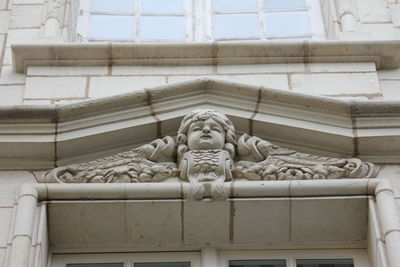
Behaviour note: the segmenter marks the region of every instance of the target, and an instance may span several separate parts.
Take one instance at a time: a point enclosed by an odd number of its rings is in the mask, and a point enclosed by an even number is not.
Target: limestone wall
[[[115,95],[142,89],[205,77],[217,79],[309,94],[335,97],[341,99],[384,100],[400,100],[400,69],[386,70],[377,70],[374,63],[339,63],[279,64],[199,66],[94,66],[65,67],[35,66],[29,67],[26,74],[13,72],[11,45],[25,43],[41,43],[70,42],[73,24],[70,19],[73,15],[66,12],[56,31],[56,36],[49,33],[45,26],[48,20],[49,4],[47,0],[0,0],[0,105],[45,105],[66,103]],[[400,2],[395,0],[322,0],[325,20],[327,26],[328,38],[340,40],[400,40]],[[0,267],[4,266],[10,243],[9,232],[13,225],[14,199],[15,190],[22,184],[35,182],[34,174],[28,170],[24,171],[11,171],[0,171]],[[379,175],[380,178],[391,178],[394,185],[396,197],[400,201],[399,185],[397,181],[400,171],[398,165],[384,165]],[[64,1],[69,6],[70,0]]]
[[[368,99],[399,99],[396,88],[399,82],[396,70],[377,72],[372,64],[303,64],[248,66],[223,66],[216,68],[211,66],[191,67],[109,67],[59,68],[30,68],[27,75],[12,72],[11,44],[69,42],[73,39],[74,25],[71,21],[76,15],[70,6],[76,2],[64,1],[56,1],[67,5],[63,7],[57,7],[54,0],[0,0],[0,73],[0,105],[29,104],[45,104],[64,103],[69,101],[102,97],[195,78],[205,76],[279,89],[328,96]],[[400,3],[393,0],[335,0],[324,0],[322,7],[329,39],[344,40],[400,40],[399,28],[400,24]],[[50,22],[55,16],[57,21],[55,26]]]

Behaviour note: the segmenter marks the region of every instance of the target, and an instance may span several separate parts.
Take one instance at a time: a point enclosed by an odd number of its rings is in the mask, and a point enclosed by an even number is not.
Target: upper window
[[[81,9],[77,32],[88,41],[107,41],[152,42],[156,41],[171,42],[194,42],[227,41],[301,39],[324,39],[323,25],[318,0],[205,0],[201,1],[193,0],[94,0],[81,0]]]

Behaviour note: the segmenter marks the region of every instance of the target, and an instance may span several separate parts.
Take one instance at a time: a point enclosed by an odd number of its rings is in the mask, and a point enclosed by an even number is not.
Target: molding
[[[201,79],[195,81],[143,90],[122,95],[65,105],[41,106],[0,106],[0,169],[45,169],[100,157],[111,153],[120,152],[153,140],[162,136],[175,134],[183,117],[196,108],[209,108],[218,110],[226,114],[233,122],[239,134],[248,133],[282,146],[306,153],[336,157],[356,157],[376,163],[399,163],[400,154],[400,126],[400,102],[376,101],[347,101],[252,86],[214,80]]]
[[[5,266],[30,266],[32,262],[32,253],[36,253],[47,245],[41,241],[43,236],[47,236],[46,230],[41,230],[39,234],[35,229],[40,228],[57,227],[62,230],[66,230],[66,225],[59,222],[53,222],[50,226],[46,224],[45,210],[40,209],[40,219],[41,223],[37,224],[37,207],[41,207],[40,203],[46,203],[54,206],[61,203],[61,207],[69,206],[69,211],[74,210],[79,213],[82,204],[87,205],[91,202],[92,208],[103,203],[118,204],[118,200],[145,206],[148,200],[154,201],[153,206],[157,200],[168,201],[182,201],[188,189],[187,183],[164,183],[162,184],[87,184],[82,185],[60,184],[24,184],[16,197],[15,226],[11,234],[11,239]],[[269,181],[267,187],[265,182],[228,182],[224,184],[230,197],[229,202],[255,200],[259,201],[285,200],[300,200],[319,202],[322,198],[329,199],[345,199],[350,201],[359,197],[375,196],[379,215],[379,220],[382,226],[378,230],[380,234],[384,234],[385,248],[390,266],[394,267],[400,260],[398,251],[400,234],[396,229],[400,227],[397,218],[397,213],[392,186],[387,179],[355,179],[357,180],[279,181]],[[208,201],[196,202],[197,206],[185,201],[178,205],[191,205],[191,208],[196,210],[198,216],[208,216],[204,212],[221,208],[227,201]],[[226,218],[227,214],[219,214],[221,219]],[[106,214],[110,209],[101,211]],[[47,259],[46,250],[43,259]],[[201,207],[207,205],[207,210]],[[117,212],[124,213],[125,209]],[[158,214],[151,214],[152,218]],[[316,210],[314,215],[319,216]]]
[[[400,66],[400,41],[299,41],[297,42],[268,42],[246,43],[198,43],[176,44],[138,44],[104,43],[74,44],[20,44],[12,46],[13,64],[15,72],[26,73],[27,66],[74,66],[117,65],[204,65],[282,63],[346,62],[375,62],[377,69],[385,69],[396,68]]]

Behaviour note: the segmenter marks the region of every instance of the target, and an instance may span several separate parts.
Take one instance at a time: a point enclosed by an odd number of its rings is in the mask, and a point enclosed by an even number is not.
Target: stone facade
[[[230,249],[253,250],[258,249],[340,249],[365,255],[371,267],[395,267],[400,265],[400,181],[400,2],[393,0],[320,0],[327,40],[268,43],[148,44],[84,43],[75,31],[79,13],[79,0],[0,0],[0,267],[46,266],[57,253],[95,252],[194,251],[202,254],[202,266],[218,266]],[[261,158],[238,164],[240,152],[233,156],[219,146],[198,154],[168,155],[172,160],[158,164],[159,154],[142,156],[140,162],[151,161],[140,170],[126,168],[127,163],[105,165],[122,159],[113,155],[172,143],[173,153],[178,149],[181,118],[198,108],[217,110],[225,114],[236,128],[236,136],[241,145],[231,142],[236,150],[263,142],[274,148]],[[217,164],[215,183],[196,184],[199,175],[213,171],[195,171],[197,162],[202,160],[208,164]],[[349,163],[367,168],[364,162],[372,162],[375,172],[361,171],[352,176]],[[273,151],[276,158],[285,158],[284,164],[273,170],[271,162],[264,162]],[[108,171],[96,176],[89,169],[100,164]],[[47,171],[69,165],[70,175]],[[75,179],[85,183],[79,185],[64,183]],[[128,161],[138,156],[129,154]],[[178,158],[188,162],[179,164]]]

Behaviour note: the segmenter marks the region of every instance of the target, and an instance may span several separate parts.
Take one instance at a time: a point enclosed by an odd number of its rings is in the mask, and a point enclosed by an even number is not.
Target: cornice
[[[385,69],[396,68],[400,66],[400,41],[300,41],[296,42],[274,42],[240,43],[198,43],[176,44],[141,44],[107,43],[65,44],[17,44],[12,46],[14,71],[22,73],[26,72],[27,66],[83,66],[106,65],[212,65],[235,64],[284,63],[346,62],[375,62],[377,69]]]
[[[83,161],[134,147],[162,136],[175,134],[183,117],[194,109],[207,107],[222,111],[231,118],[239,134],[246,132],[272,142],[301,151],[322,155],[348,157],[354,156],[377,163],[390,163],[399,162],[400,156],[400,102],[376,101],[347,101],[272,89],[207,79],[200,79],[189,82],[143,90],[122,95],[64,105],[42,106],[4,106],[0,108],[0,165],[2,169],[44,169],[75,162]]]

